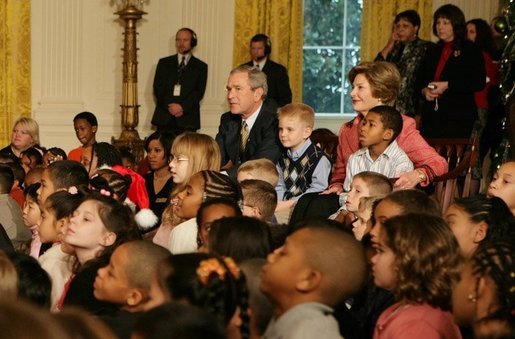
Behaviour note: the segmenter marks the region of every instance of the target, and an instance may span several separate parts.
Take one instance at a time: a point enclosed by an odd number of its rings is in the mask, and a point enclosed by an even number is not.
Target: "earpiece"
[[[272,49],[271,41],[269,37],[265,35],[266,38],[265,43],[265,53],[268,57],[271,53]]]
[[[254,42],[262,41],[264,43],[265,51],[265,56],[269,56],[270,55],[272,50],[272,46],[270,38],[266,35],[261,33],[253,36],[251,40],[251,43]]]
[[[188,31],[191,35],[191,47],[192,49],[197,46],[198,41],[196,33],[191,29],[186,27],[183,27],[177,31],[177,33],[181,31]]]

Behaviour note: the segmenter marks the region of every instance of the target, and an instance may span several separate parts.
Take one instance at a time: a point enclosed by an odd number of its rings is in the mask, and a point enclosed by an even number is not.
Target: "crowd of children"
[[[191,131],[175,136],[156,132],[146,140],[147,159],[141,164],[142,175],[134,163],[126,164],[120,151],[110,144],[94,140],[99,123],[91,112],[82,112],[74,118],[74,127],[81,146],[67,154],[59,148],[42,149],[36,144],[19,152],[19,159],[9,154],[0,157],[0,247],[7,255],[0,252],[0,289],[4,297],[0,304],[0,327],[12,337],[25,337],[19,321],[6,321],[12,314],[41,328],[38,337],[72,338],[79,331],[85,338],[161,338],[165,334],[185,338],[408,338],[515,337],[515,161],[504,163],[496,172],[486,194],[455,200],[445,212],[422,189],[394,190],[392,179],[413,170],[413,164],[395,141],[404,124],[400,113],[390,106],[376,105],[359,123],[360,150],[350,155],[339,210],[328,219],[304,219],[288,223],[293,209],[302,195],[326,190],[332,168],[331,157],[310,139],[314,123],[314,110],[305,104],[289,104],[279,109],[279,139],[285,149],[277,165],[266,159],[253,159],[239,166],[236,182],[220,170],[220,151],[213,137]]]

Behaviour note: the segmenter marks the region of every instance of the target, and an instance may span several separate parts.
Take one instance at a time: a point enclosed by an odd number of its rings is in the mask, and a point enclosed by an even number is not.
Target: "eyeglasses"
[[[176,162],[190,161],[189,160],[187,157],[183,156],[178,156],[176,157],[172,154],[170,154],[169,159],[169,163]]]

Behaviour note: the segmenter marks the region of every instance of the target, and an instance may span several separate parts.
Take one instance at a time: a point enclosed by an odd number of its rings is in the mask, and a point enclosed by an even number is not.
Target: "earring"
[[[472,294],[469,294],[467,298],[469,298],[467,299],[473,303],[476,303],[477,301],[477,297]]]

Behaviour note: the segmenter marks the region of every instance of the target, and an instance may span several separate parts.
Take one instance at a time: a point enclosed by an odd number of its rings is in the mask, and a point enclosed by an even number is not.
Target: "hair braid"
[[[235,183],[227,176],[218,172],[209,170],[200,171],[204,180],[204,193],[203,202],[216,198],[226,198],[237,202],[241,200],[241,190],[239,186]]]
[[[487,275],[493,279],[497,288],[497,295],[500,305],[499,309],[479,321],[499,319],[506,320],[511,323],[515,323],[515,247],[513,244],[513,240],[500,240],[489,243],[482,248],[479,248],[472,259],[474,274]]]

